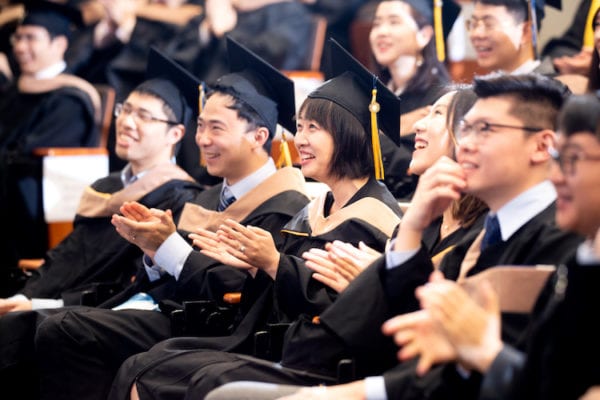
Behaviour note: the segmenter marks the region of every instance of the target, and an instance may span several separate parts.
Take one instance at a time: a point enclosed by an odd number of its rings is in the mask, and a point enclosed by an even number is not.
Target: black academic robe
[[[554,223],[555,206],[552,204],[525,224],[506,241],[495,244],[483,250],[472,269],[468,272],[467,277],[497,265],[518,265],[559,264],[569,259],[582,239],[580,236],[561,231]],[[417,378],[414,373],[413,364],[401,365],[384,374],[388,398],[405,398],[410,399],[433,398],[437,399],[472,398],[477,393],[480,377],[475,373],[467,380],[460,378],[454,365],[438,367],[423,378]],[[503,313],[502,318],[502,339],[508,343],[520,343],[528,334],[529,315]],[[457,279],[461,263],[471,243],[466,241],[447,254],[439,267],[449,279]],[[387,271],[388,279],[388,293],[394,293],[394,281],[404,281],[403,272],[415,268],[426,259],[422,251],[408,261],[402,267]]]
[[[0,247],[4,256],[4,265],[15,266],[18,258],[42,258],[47,248],[47,229],[44,221],[41,184],[42,170],[41,158],[32,155],[32,150],[39,147],[88,147],[98,145],[99,133],[95,124],[95,110],[91,99],[87,93],[76,87],[64,86],[47,92],[27,93],[20,91],[16,85],[12,85],[0,98],[0,214],[6,226],[10,228],[11,234]]]
[[[246,46],[276,68],[283,70],[290,70],[307,69],[307,62],[310,40],[311,15],[305,5],[297,2],[275,2],[251,11],[237,13],[237,22],[235,27],[228,32],[229,36]],[[210,85],[214,84],[219,77],[229,72],[225,37],[220,38],[212,38],[207,45],[199,48],[192,71]],[[190,21],[185,30],[193,32],[197,41],[198,26],[200,18]],[[171,47],[178,47],[179,43],[175,40]],[[184,33],[180,38],[186,38]]]
[[[144,271],[140,271],[132,285],[97,308],[83,308],[64,311],[45,320],[37,329],[36,350],[42,373],[41,398],[56,399],[105,399],[118,366],[129,356],[145,351],[158,342],[172,336],[170,316],[157,311],[129,310],[114,311],[106,308],[122,303],[134,294],[142,292],[148,293],[158,302],[173,301],[178,302],[207,299],[220,301],[224,292],[242,290],[248,274],[244,271],[220,264],[213,259],[194,251],[188,256],[178,281],[169,275],[151,283]],[[292,216],[309,202],[304,192],[304,179],[297,168],[285,168],[279,170],[222,212],[211,211],[217,209],[221,185],[203,191],[194,200],[194,204],[187,204],[178,225],[181,234],[187,238],[187,233],[192,231],[196,223],[200,226],[214,230],[227,218],[233,218],[245,225],[251,225],[273,232],[279,232]],[[94,332],[91,337],[82,337],[81,332]],[[278,245],[282,242],[273,234]]]
[[[533,319],[531,333],[525,351],[525,363],[514,362],[515,358],[499,357],[485,376],[482,387],[481,400],[502,399],[523,399],[574,400],[580,398],[590,386],[600,385],[600,373],[598,363],[600,348],[597,343],[600,332],[595,318],[600,302],[600,297],[597,287],[600,277],[600,265],[581,265],[573,258],[563,269],[559,269],[546,288],[550,296],[540,296]]]
[[[79,305],[80,293],[90,283],[106,283],[117,284],[123,288],[131,284],[131,279],[141,267],[142,252],[139,247],[122,238],[116,231],[111,222],[112,212],[102,212],[95,215],[76,214],[73,231],[58,245],[45,255],[43,266],[34,272],[20,292],[29,298],[63,298],[65,305]],[[150,208],[171,209],[176,222],[178,220],[185,203],[196,197],[203,189],[181,170],[176,168],[182,178],[169,180],[138,197],[131,198]],[[103,194],[114,194],[123,190],[123,186],[120,173],[116,172],[91,184],[92,189]],[[164,175],[160,179],[164,181]]]
[[[207,348],[241,352],[252,354],[252,333],[264,328],[264,322],[287,322],[293,320],[301,313],[316,315],[329,306],[337,296],[333,291],[312,278],[312,273],[304,264],[301,254],[311,248],[323,248],[326,243],[336,239],[356,244],[361,241],[381,251],[398,222],[401,211],[396,201],[383,184],[371,179],[355,194],[343,208],[326,218],[332,203],[331,193],[318,198],[296,215],[284,229],[286,238],[275,282],[260,294],[231,337],[211,338],[176,338],[161,342],[148,352],[132,357],[123,364],[113,386],[110,399],[124,399],[134,379],[146,390],[159,390],[155,398],[169,398],[171,390],[184,390],[191,371],[202,367],[202,359],[196,359],[199,349]],[[170,380],[181,372],[185,377],[180,386],[169,388],[164,393],[154,386],[164,379]],[[176,353],[180,353],[175,357],[171,356]]]
[[[117,40],[104,48],[95,48],[93,42],[93,33],[96,25],[91,25],[76,33],[65,56],[67,63],[74,74],[93,83],[109,84],[114,88],[117,94],[117,101],[123,101],[132,90],[145,79],[146,63],[148,54],[151,46],[156,46],[159,50],[164,50],[168,43],[177,36],[182,28],[175,25],[138,17],[129,42],[123,43]]]
[[[393,315],[418,310],[418,302],[415,298],[414,289],[425,283],[433,268],[429,255],[423,247],[416,255],[401,265],[388,271],[382,257],[359,275],[331,306],[321,314],[318,321],[308,318],[301,318],[291,326],[286,335],[281,365],[268,364],[261,360],[237,354],[202,351],[188,357],[187,373],[194,358],[197,369],[188,386],[185,399],[200,398],[214,388],[225,383],[238,380],[257,380],[266,382],[302,385],[331,384],[336,382],[337,363],[340,358],[349,358],[355,361],[357,378],[381,373],[397,364],[396,355],[397,349],[390,338],[383,335],[380,329],[382,323]],[[554,209],[552,205],[536,216],[506,241],[485,249],[475,267],[476,271],[502,264],[545,264],[568,259],[582,238],[562,232],[553,223]],[[431,385],[439,386],[439,379],[434,379],[422,390],[417,383],[400,392],[393,391],[391,385],[397,384],[406,385],[404,379],[398,382],[385,380],[389,398],[429,398],[423,394],[431,392]],[[457,245],[444,259],[440,268],[449,274],[455,271],[458,276],[458,267],[468,247],[474,240],[476,235],[465,238],[465,245]],[[144,392],[156,389],[149,381],[140,381],[138,376],[138,389],[143,388]],[[513,324],[507,334],[515,334],[514,329],[518,321],[504,319],[502,323]],[[456,399],[455,393],[445,390],[434,394]],[[141,376],[156,379],[161,376],[153,373],[154,367]],[[164,363],[173,368],[182,368],[171,361]]]
[[[59,244],[46,254],[44,265],[29,278],[20,293],[30,298],[44,298],[63,299],[66,305],[79,305],[84,291],[99,285],[103,285],[117,291],[131,284],[131,280],[141,266],[142,251],[135,245],[122,238],[111,223],[112,213],[117,213],[119,205],[128,200],[135,200],[147,206],[173,210],[173,216],[177,220],[185,203],[197,196],[202,189],[181,169],[169,163],[154,168],[125,189],[119,173],[113,173],[96,181],[84,192],[74,224],[74,230]],[[8,313],[0,318],[0,382],[5,387],[21,391],[20,384],[37,391],[37,385],[26,384],[30,379],[36,377],[32,359],[34,350],[33,338],[36,326],[49,315],[59,311],[55,309]]]

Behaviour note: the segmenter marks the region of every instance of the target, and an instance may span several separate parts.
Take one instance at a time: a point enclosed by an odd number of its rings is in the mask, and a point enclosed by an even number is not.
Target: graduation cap
[[[47,29],[50,34],[55,35],[63,35],[70,39],[73,28],[80,28],[84,26],[82,15],[79,9],[68,5],[49,1],[33,0],[24,1],[25,11],[25,15],[20,25],[30,25],[41,26]]]
[[[453,26],[461,11],[461,7],[454,0],[401,0],[411,6],[414,10],[420,14],[434,27],[436,50],[439,61],[445,61],[445,42]]]
[[[257,113],[265,122],[272,137],[275,133],[277,124],[278,123],[290,132],[295,132],[296,126],[294,118],[295,112],[295,100],[294,83],[278,70],[241,44],[230,37],[226,37],[230,73],[219,78],[215,83],[215,88],[228,88],[233,89],[239,99],[245,103]]]
[[[371,134],[373,145],[377,178],[383,179],[383,167],[381,163],[381,153],[379,145],[378,129],[382,130],[395,144],[400,145],[400,99],[392,92],[372,73],[366,68],[336,41],[330,37],[328,43],[328,55],[325,59],[325,66],[328,72],[329,79],[317,89],[308,95],[309,98],[317,98],[329,100],[340,106],[355,116],[365,128],[365,132]]]
[[[133,90],[142,90],[151,93],[165,101],[173,111],[178,122],[186,124],[193,115],[193,110],[198,110],[198,105],[201,91],[204,84],[197,78],[174,61],[154,47],[151,47],[147,60],[146,75],[146,80],[139,85]]]

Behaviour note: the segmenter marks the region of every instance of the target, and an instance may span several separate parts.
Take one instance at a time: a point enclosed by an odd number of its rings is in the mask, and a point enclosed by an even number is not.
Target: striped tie
[[[226,186],[223,186],[223,188],[221,192],[219,203],[217,210],[220,212],[224,210],[236,200],[235,196],[231,193],[230,189]]]

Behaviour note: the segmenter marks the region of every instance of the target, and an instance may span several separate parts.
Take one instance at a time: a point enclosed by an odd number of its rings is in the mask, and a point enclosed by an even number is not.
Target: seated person
[[[19,75],[0,96],[0,199],[2,220],[11,228],[11,235],[2,241],[1,249],[4,256],[4,266],[13,267],[19,258],[41,258],[47,249],[47,229],[43,215],[41,185],[42,166],[40,158],[32,155],[33,149],[41,147],[93,147],[99,144],[99,132],[97,126],[100,110],[100,97],[94,87],[82,79],[66,73],[64,55],[69,43],[72,23],[81,22],[81,17],[77,10],[51,2],[39,1],[27,3],[26,15],[11,37],[13,52],[19,67]]]
[[[572,97],[561,111],[559,122],[562,135],[557,155],[558,164],[552,173],[552,180],[559,194],[559,205],[556,216],[557,222],[563,229],[577,232],[587,239],[567,263],[559,266],[538,298],[527,340],[514,347],[499,335],[500,322],[497,297],[489,285],[484,285],[474,294],[470,295],[438,274],[433,277],[430,284],[418,289],[417,295],[426,313],[422,311],[397,317],[387,322],[383,329],[389,334],[394,334],[398,344],[404,346],[398,355],[403,360],[419,354],[420,358],[417,371],[423,375],[433,363],[456,360],[467,369],[484,373],[480,395],[480,399],[577,399],[592,387],[600,385],[597,362],[599,351],[596,342],[598,328],[592,316],[596,313],[599,302],[596,286],[600,275],[600,261],[598,203],[596,164],[600,158],[600,139],[597,132],[597,125],[600,120],[600,102],[596,96]]]
[[[199,230],[193,243],[202,247],[202,254],[252,274],[251,286],[244,287],[240,308],[244,311],[232,334],[218,337],[197,337],[181,338],[182,342],[206,342],[217,348],[236,348],[249,353],[253,352],[252,335],[270,322],[283,322],[291,320],[304,310],[312,314],[334,302],[337,296],[335,292],[311,278],[312,272],[306,268],[301,255],[312,247],[323,248],[326,242],[338,239],[355,243],[362,241],[381,251],[399,220],[401,212],[397,202],[385,186],[376,181],[370,124],[371,116],[368,110],[373,82],[372,74],[360,69],[366,76],[348,72],[313,92],[300,108],[295,141],[302,159],[302,172],[306,176],[327,184],[331,188],[303,208],[278,232],[227,219],[215,236]],[[90,398],[102,390],[109,390],[123,350],[106,352],[106,346],[129,350],[133,347],[120,338],[125,334],[115,326],[116,317],[106,318],[107,325],[99,319],[72,312],[61,317],[53,316],[39,326],[36,336],[36,348],[43,352],[51,350],[43,343],[54,343],[52,347],[63,354],[60,366],[50,365],[54,356],[40,354],[42,377],[42,391],[51,397],[59,392],[82,398]],[[378,100],[381,104],[381,127],[383,131],[395,132],[398,128],[399,100],[378,81]],[[223,168],[225,152],[216,147],[223,135],[209,119],[200,141],[207,150],[207,167]],[[71,330],[69,320],[77,321],[79,331],[83,324],[111,340],[86,347],[86,355],[82,354],[80,343],[63,329]],[[69,380],[74,385],[57,385],[63,374],[73,376],[85,371],[76,365],[82,362],[89,366],[90,357],[97,360],[97,372]],[[139,348],[140,337],[137,333],[129,341]],[[337,91],[349,87],[355,97]],[[149,333],[147,316],[142,327]],[[282,247],[275,246],[275,240],[283,240]],[[338,67],[345,71],[345,64]],[[236,207],[239,200],[229,207]]]
[[[84,291],[96,289],[97,302],[101,302],[101,288],[106,287],[110,290],[105,296],[129,286],[141,266],[142,250],[120,237],[111,224],[111,217],[125,201],[138,201],[148,207],[166,209],[178,220],[185,203],[194,200],[203,189],[186,173],[173,162],[185,130],[184,125],[197,112],[198,80],[159,53],[152,53],[148,67],[148,79],[137,87],[115,111],[117,131],[116,153],[128,162],[126,167],[94,182],[83,192],[72,232],[59,244],[45,255],[43,265],[33,273],[16,295],[0,301],[0,324],[3,333],[0,337],[0,351],[2,362],[0,368],[0,382],[20,388],[37,389],[23,381],[31,379],[17,364],[32,357],[32,332],[39,314],[35,312],[12,312],[26,310],[37,310],[41,313],[48,313],[48,308],[79,305]]]
[[[193,249],[187,235],[198,230],[214,233],[225,220],[231,220],[278,233],[290,219],[309,202],[304,190],[304,178],[297,168],[276,168],[268,152],[278,122],[291,130],[295,108],[293,82],[235,41],[230,41],[231,71],[210,90],[199,117],[196,139],[206,159],[209,172],[223,178],[223,182],[202,192],[186,205],[176,227],[172,214],[168,210],[150,209],[137,202],[127,202],[119,209],[124,215],[113,214],[112,222],[119,234],[144,252],[144,268],[139,271],[134,282],[96,308],[77,308],[41,311],[34,319],[56,314],[56,321],[78,321],[84,325],[90,324],[103,331],[96,343],[85,346],[90,353],[100,349],[95,365],[104,364],[90,383],[95,389],[83,391],[96,398],[105,398],[115,371],[121,360],[173,335],[169,306],[195,300],[221,300],[225,292],[240,291],[248,287],[248,294],[256,287],[256,296],[268,281],[228,266]],[[117,352],[103,352],[104,345],[120,347]],[[277,247],[282,246],[283,238],[277,234],[273,240]],[[83,369],[74,368],[67,373],[85,373]],[[251,305],[253,296],[247,295],[246,301]],[[80,388],[87,381],[82,377]]]
[[[579,235],[566,233],[557,228],[554,219],[556,192],[547,175],[552,162],[549,152],[555,145],[556,115],[569,93],[564,85],[554,79],[537,74],[495,75],[476,78],[473,86],[478,99],[463,119],[457,138],[457,162],[445,157],[439,160],[420,177],[416,193],[404,216],[395,240],[385,255],[362,272],[316,320],[309,315],[297,319],[286,332],[281,360],[275,364],[244,355],[199,348],[177,349],[173,342],[152,348],[153,357],[139,358],[145,368],[137,374],[131,371],[135,358],[129,360],[121,366],[122,375],[127,376],[118,387],[133,385],[140,399],[151,399],[157,391],[164,393],[162,381],[186,373],[184,394],[190,398],[204,398],[209,391],[225,383],[243,380],[302,385],[332,385],[336,382],[338,362],[342,359],[354,359],[357,379],[367,378],[356,383],[360,394],[370,393],[380,397],[387,393],[388,398],[419,399],[435,393],[448,398],[465,398],[450,385],[442,367],[420,379],[414,374],[414,363],[397,363],[395,343],[381,332],[381,325],[392,316],[414,311],[418,306],[414,290],[426,282],[434,267],[422,241],[425,228],[464,192],[476,195],[491,208],[485,223],[487,233],[466,239],[445,255],[438,269],[450,279],[459,280],[500,264],[538,265],[568,260],[582,239]],[[513,315],[503,321],[503,335],[514,343],[525,331],[528,315]],[[344,387],[330,387],[332,398],[345,398]]]

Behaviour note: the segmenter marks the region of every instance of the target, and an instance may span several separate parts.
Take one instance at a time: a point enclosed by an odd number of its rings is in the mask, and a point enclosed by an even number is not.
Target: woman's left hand
[[[222,224],[217,232],[219,242],[223,243],[226,247],[226,251],[236,258],[267,273],[271,278],[275,279],[280,259],[280,254],[275,245],[274,241],[270,232],[260,228],[252,226],[244,226],[229,218]]]

